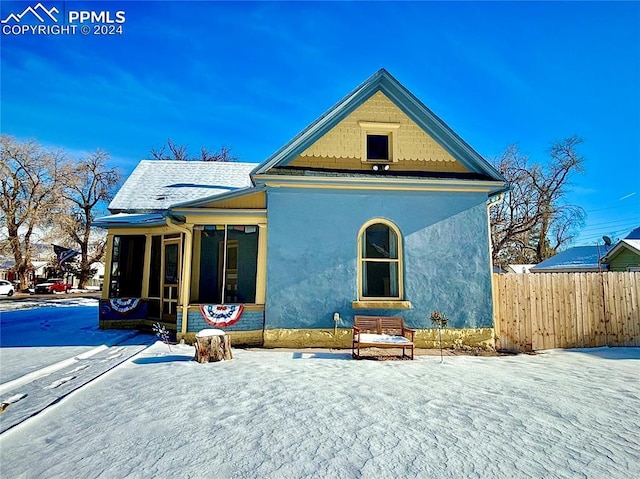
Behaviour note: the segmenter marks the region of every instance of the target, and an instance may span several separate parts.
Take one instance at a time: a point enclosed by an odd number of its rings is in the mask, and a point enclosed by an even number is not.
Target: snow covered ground
[[[130,333],[116,330],[102,331],[98,329],[98,299],[69,298],[64,297],[42,300],[0,301],[0,383],[4,384],[19,377],[80,354],[87,353],[102,345],[114,343]]]
[[[235,350],[233,361],[204,364],[193,363],[193,347],[178,344],[170,353],[166,345],[158,342],[42,413],[0,436],[0,476],[15,478],[198,478],[532,478],[631,478],[640,476],[640,348],[629,348],[562,351],[556,350],[533,356],[495,357],[452,356],[441,365],[439,356],[418,356],[415,361],[355,361],[343,352],[296,352]]]

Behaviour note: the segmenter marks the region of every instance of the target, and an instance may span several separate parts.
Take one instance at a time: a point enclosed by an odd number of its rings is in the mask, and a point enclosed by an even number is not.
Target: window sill
[[[396,300],[365,300],[361,301],[352,301],[352,309],[411,309],[412,305],[410,301]]]
[[[398,161],[399,160],[391,159],[386,160],[382,159],[371,159],[365,158],[364,155],[361,159],[361,163],[364,164],[375,165],[373,164],[384,165],[392,165]]]

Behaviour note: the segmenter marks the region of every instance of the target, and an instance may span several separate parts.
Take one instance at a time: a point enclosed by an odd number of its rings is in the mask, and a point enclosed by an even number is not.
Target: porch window
[[[229,303],[255,303],[256,291],[257,264],[258,246],[258,226],[205,226],[200,235],[200,259],[197,297],[192,297],[193,302],[222,304]]]
[[[402,298],[402,245],[400,233],[396,226],[386,220],[372,220],[363,226],[358,239],[359,261],[359,299],[378,299],[385,300]]]
[[[162,254],[162,235],[153,235],[151,242],[151,254],[150,269],[148,293],[150,298],[160,298],[161,276]]]
[[[132,297],[140,297],[142,292],[142,280],[144,264],[145,248],[145,235],[137,235],[119,236],[114,236],[113,245],[109,291],[109,298]]]

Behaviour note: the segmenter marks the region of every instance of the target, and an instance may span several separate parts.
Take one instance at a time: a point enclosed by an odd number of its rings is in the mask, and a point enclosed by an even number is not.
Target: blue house
[[[96,222],[108,230],[108,255],[100,317],[101,327],[135,327],[159,321],[176,330],[177,336],[189,339],[201,328],[216,326],[229,332],[235,345],[349,347],[351,338],[350,329],[355,314],[402,316],[408,326],[417,329],[416,346],[430,346],[435,338],[429,318],[432,311],[439,310],[450,318],[447,340],[459,344],[493,346],[492,271],[489,240],[488,199],[508,189],[507,180],[384,69],[374,74],[261,164],[158,161],[142,161],[108,207],[113,214]]]

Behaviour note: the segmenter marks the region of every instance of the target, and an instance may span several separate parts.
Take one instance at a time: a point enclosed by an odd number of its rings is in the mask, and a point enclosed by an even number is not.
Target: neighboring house
[[[105,265],[103,262],[96,262],[91,264],[91,269],[95,270],[95,274],[87,281],[86,287],[89,289],[101,289],[104,281],[104,277]]]
[[[13,281],[13,268],[15,264],[15,261],[7,259],[3,257],[0,257],[0,279],[4,280]]]
[[[492,272],[488,228],[488,198],[507,190],[507,180],[386,71],[381,69],[261,164],[164,161],[141,161],[108,207],[114,215],[99,219],[95,224],[109,229],[104,286],[99,315],[101,327],[137,327],[159,321],[176,330],[178,338],[188,337],[206,327],[221,327],[231,333],[233,343],[272,346],[348,346],[354,314],[402,316],[409,327],[430,331],[430,313],[438,309],[450,318],[449,326],[467,344],[493,344]]]
[[[621,240],[603,257],[601,262],[608,264],[608,269],[615,272],[634,271],[640,271],[640,226],[631,232],[628,236]]]
[[[549,273],[572,272],[592,272],[607,271],[606,265],[602,265],[600,261],[610,248],[605,245],[599,246],[579,246],[570,248],[553,256],[530,268],[529,272],[534,273]]]
[[[537,265],[533,264],[510,264],[505,267],[507,273],[529,273],[531,268]]]
[[[34,273],[36,282],[41,279],[45,279],[46,277],[46,269],[50,262],[46,261],[33,261],[32,264],[34,269]]]
[[[46,277],[46,267],[49,263],[46,261],[33,261],[32,260],[28,278],[30,283],[35,284],[40,279]],[[0,279],[4,279],[13,282],[18,282],[18,278],[14,271],[15,263],[14,259],[4,259],[0,264]]]

